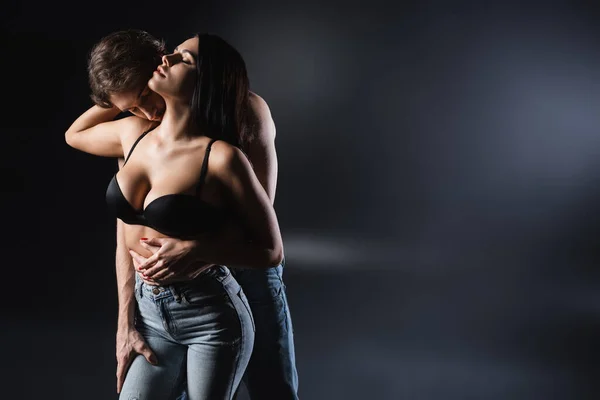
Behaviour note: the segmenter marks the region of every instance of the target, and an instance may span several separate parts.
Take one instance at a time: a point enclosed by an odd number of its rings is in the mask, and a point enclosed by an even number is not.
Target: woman
[[[218,264],[269,267],[281,263],[283,250],[275,212],[243,153],[238,148],[244,133],[248,91],[248,81],[243,61],[237,52],[220,38],[210,35],[197,35],[178,46],[174,53],[166,56],[147,86],[164,98],[167,109],[158,128],[138,120],[128,122],[127,128],[100,135],[91,132],[71,142],[76,148],[96,155],[111,156],[128,155],[124,166],[112,179],[107,191],[107,201],[117,216],[126,223],[145,225],[144,236],[173,237],[200,240],[197,250],[206,264]],[[166,287],[152,286],[149,280],[136,279],[136,295],[139,305],[138,327],[158,357],[158,366],[150,365],[142,355],[135,359],[128,373],[121,394],[122,398],[173,398],[185,376],[181,372],[187,356],[187,390],[190,400],[230,398],[238,384],[251,352],[253,333],[252,319],[244,295],[226,267],[215,266],[191,282],[174,284]],[[139,237],[126,237],[127,247],[141,254],[146,250],[139,243]],[[241,224],[243,235],[226,235],[230,224]],[[132,143],[135,129],[141,130]]]
[[[92,98],[95,104],[73,124],[68,135],[72,142],[94,130],[98,135],[102,129],[124,132],[131,131],[129,147],[138,137],[141,127],[132,130],[128,116],[114,121],[118,113],[125,111],[145,119],[160,122],[165,107],[163,98],[149,89],[147,83],[167,52],[163,41],[142,30],[128,29],[107,34],[93,46],[88,59],[88,75]],[[282,262],[278,267],[266,268],[232,268],[231,272],[242,288],[249,302],[256,328],[253,352],[243,379],[246,389],[252,398],[298,399],[298,378],[295,362],[292,322],[285,287]],[[117,219],[116,250],[116,276],[118,303],[118,313],[116,343],[116,370],[117,394],[121,390],[127,370],[137,354],[142,354],[151,362],[155,362],[155,356],[134,325],[136,300],[134,295],[135,273],[145,272],[154,285],[164,285],[192,280],[204,266],[194,261],[196,241],[149,237],[139,243],[149,252],[143,256],[129,250],[124,241],[124,236],[145,238],[142,225],[127,225]],[[249,110],[250,128],[241,147],[252,164],[255,173],[273,204],[275,198],[278,170],[277,152],[275,146],[276,129],[269,107],[263,98],[249,91]],[[119,168],[123,163],[125,154],[119,154]]]

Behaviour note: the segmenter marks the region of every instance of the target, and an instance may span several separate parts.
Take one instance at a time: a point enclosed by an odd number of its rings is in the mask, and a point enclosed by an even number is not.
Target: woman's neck
[[[167,102],[165,111],[160,126],[160,135],[164,141],[173,141],[184,140],[199,136],[200,134],[199,130],[194,120],[191,109],[189,105],[173,102]]]

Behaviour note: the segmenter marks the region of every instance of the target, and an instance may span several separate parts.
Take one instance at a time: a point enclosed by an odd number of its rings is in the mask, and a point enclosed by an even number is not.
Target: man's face
[[[110,99],[111,103],[113,104],[123,112],[128,111],[137,116],[143,118],[153,121],[159,121],[162,119],[165,109],[165,103],[162,97],[148,88],[148,86],[144,86],[141,90],[111,94]]]

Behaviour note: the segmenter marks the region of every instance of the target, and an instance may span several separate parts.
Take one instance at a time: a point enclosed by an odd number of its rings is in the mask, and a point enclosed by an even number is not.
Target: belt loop
[[[173,285],[169,285],[169,288],[174,297],[175,301],[178,303],[182,302],[181,301],[181,296],[182,296],[176,285],[172,284]]]

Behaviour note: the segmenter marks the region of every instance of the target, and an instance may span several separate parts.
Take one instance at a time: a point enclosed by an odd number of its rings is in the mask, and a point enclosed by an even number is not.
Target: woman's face
[[[173,53],[163,56],[162,63],[157,69],[148,83],[148,87],[165,98],[171,98],[178,99],[188,104],[192,97],[197,77],[196,66],[196,62],[198,54],[198,38],[194,37],[185,41],[176,47]]]

